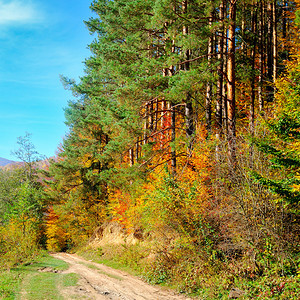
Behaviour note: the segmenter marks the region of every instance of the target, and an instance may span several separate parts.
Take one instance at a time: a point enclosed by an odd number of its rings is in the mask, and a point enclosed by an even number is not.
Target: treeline
[[[207,283],[201,274],[230,274],[252,278],[273,271],[278,274],[296,274],[298,268],[296,254],[299,250],[299,177],[299,135],[298,57],[299,52],[298,29],[295,19],[296,1],[170,1],[120,1],[93,1],[91,7],[96,16],[85,23],[95,39],[89,47],[93,55],[85,61],[85,75],[77,82],[63,77],[64,84],[75,96],[66,109],[66,121],[70,130],[61,147],[57,162],[50,166],[47,192],[52,204],[49,230],[58,226],[64,233],[65,239],[58,239],[54,229],[48,245],[54,249],[77,244],[90,236],[95,228],[108,220],[120,222],[129,232],[138,229],[160,236],[156,252],[158,256],[153,268],[167,273],[166,279],[181,277],[184,291],[195,291]],[[171,243],[168,236],[177,233],[179,241]],[[228,272],[228,265],[235,260],[239,262]]]
[[[31,141],[31,135],[27,132],[24,137],[18,137],[17,142],[18,149],[11,153],[22,163],[8,168],[0,168],[0,272],[4,269],[9,269],[17,264],[29,262],[32,259],[40,252],[41,246],[45,245],[44,225],[44,216],[47,208],[44,203],[43,198],[43,187],[37,173],[36,162],[43,158],[39,155]]]
[[[186,292],[195,292],[214,287],[211,300],[218,294],[218,286],[231,287],[238,278],[253,280],[264,275],[284,276],[297,274],[299,254],[299,134],[300,122],[298,80],[299,76],[298,1],[250,0],[239,1],[161,0],[118,0],[112,1],[99,0],[91,2],[91,10],[96,14],[85,24],[96,39],[89,45],[92,54],[85,62],[85,74],[79,82],[63,77],[64,86],[73,92],[74,100],[70,101],[65,113],[69,132],[60,147],[58,155],[44,175],[45,202],[47,209],[45,231],[48,249],[59,250],[76,247],[86,242],[98,226],[108,221],[118,222],[129,232],[137,229],[156,237],[155,250],[156,257],[148,274],[155,282],[167,281],[180,283],[179,289]],[[261,290],[257,289],[252,296],[257,297]]]

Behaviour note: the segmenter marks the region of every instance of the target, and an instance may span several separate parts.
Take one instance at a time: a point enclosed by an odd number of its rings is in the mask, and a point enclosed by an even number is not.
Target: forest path
[[[108,267],[104,265],[88,261],[74,254],[60,253],[52,254],[53,257],[65,261],[70,265],[69,269],[62,273],[75,273],[80,275],[80,279],[76,287],[69,287],[61,292],[65,299],[83,299],[128,300],[185,300],[190,299],[169,290],[166,290],[156,286],[152,286],[133,276],[132,276],[125,272]]]

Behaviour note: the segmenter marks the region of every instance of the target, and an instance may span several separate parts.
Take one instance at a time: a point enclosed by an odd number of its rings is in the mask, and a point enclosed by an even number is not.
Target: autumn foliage
[[[46,247],[52,251],[65,251],[78,249],[87,244],[109,223],[117,223],[126,237],[138,233],[136,245],[125,244],[121,250],[115,246],[109,249],[119,260],[139,268],[149,282],[176,285],[179,291],[199,294],[209,289],[207,299],[227,298],[228,290],[239,284],[253,298],[263,299],[264,292],[284,298],[287,293],[294,295],[295,289],[283,288],[281,277],[294,284],[299,272],[299,201],[300,197],[299,158],[299,87],[300,71],[298,31],[299,21],[298,1],[215,1],[211,2],[191,1],[120,1],[95,0],[91,7],[96,16],[85,23],[95,39],[90,46],[92,54],[85,62],[85,74],[78,82],[62,77],[63,84],[75,95],[65,111],[69,130],[49,168],[43,171],[42,224]],[[31,193],[25,189],[19,202],[24,224],[38,223],[23,204],[31,199]],[[17,226],[14,218],[8,217],[6,227]],[[9,237],[4,229],[3,241]]]

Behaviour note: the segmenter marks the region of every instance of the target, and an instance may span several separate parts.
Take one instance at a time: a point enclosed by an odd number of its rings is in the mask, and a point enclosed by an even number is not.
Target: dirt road
[[[113,269],[103,265],[84,260],[76,255],[63,253],[58,253],[51,255],[68,263],[71,267],[64,273],[76,273],[80,275],[80,279],[77,287],[68,288],[62,292],[66,300],[67,299],[86,299],[137,300],[185,300],[190,299],[168,290],[164,290],[158,287],[149,285],[141,280],[122,271]]]

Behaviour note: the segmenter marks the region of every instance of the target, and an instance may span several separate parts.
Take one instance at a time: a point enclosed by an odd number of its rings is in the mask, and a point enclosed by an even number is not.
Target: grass
[[[79,263],[83,265],[84,265],[91,269],[94,269],[98,271],[98,273],[108,276],[108,277],[122,281],[123,279],[122,277],[105,272],[96,266],[92,264],[81,262]],[[104,264],[103,261],[102,264]],[[114,269],[116,269],[115,267]]]
[[[300,291],[300,274],[282,275],[272,269],[265,268],[264,275],[251,274],[240,272],[236,273],[229,265],[228,269],[218,261],[214,260],[212,263],[208,263],[192,256],[187,252],[182,252],[180,259],[172,265],[172,261],[153,261],[147,268],[141,269],[146,266],[147,262],[144,249],[138,245],[127,247],[121,245],[113,246],[105,245],[100,248],[86,247],[82,249],[79,254],[89,260],[107,265],[113,268],[126,271],[134,275],[139,275],[146,281],[153,284],[158,284],[172,288],[182,293],[185,293],[192,297],[208,300],[227,300],[230,292],[234,288],[241,290],[244,294],[239,298],[242,300],[251,299],[266,300],[272,299],[281,300],[298,300]],[[242,261],[239,266],[243,266]]]
[[[61,274],[51,273],[46,272],[48,273],[35,273],[28,277],[23,287],[26,292],[26,299],[30,300],[47,299],[55,299],[59,300],[64,299],[60,294],[58,288],[59,277],[61,277]]]
[[[106,265],[106,266],[126,272],[134,276],[140,276],[142,272],[142,268],[139,264],[141,261],[141,257],[137,257],[136,253],[143,252],[143,250],[140,250],[138,245],[129,246],[130,250],[132,247],[135,251],[128,251],[127,247],[125,248],[121,245],[108,245],[101,248],[84,247],[79,252],[78,250],[78,254],[87,260]]]
[[[0,299],[15,299],[18,294],[19,294],[21,282],[22,282],[22,277],[16,272],[12,272],[6,271],[1,273],[0,274]]]
[[[91,269],[98,270],[100,269],[96,266],[95,265],[83,262],[78,262],[81,264],[86,266]]]
[[[24,297],[28,300],[37,300],[41,299],[48,300],[46,299],[57,300],[64,299],[60,292],[60,290],[69,286],[76,286],[79,276],[75,274],[63,274],[59,272],[68,269],[68,264],[62,261],[49,256],[50,255],[44,255],[33,262],[29,264],[23,265],[13,268],[9,271],[0,272],[0,299],[20,299]],[[50,272],[39,272],[45,268],[49,268]],[[57,273],[53,272],[57,270]]]
[[[62,282],[63,287],[76,286],[79,279],[79,275],[74,273],[68,273],[70,274],[65,274],[62,279],[63,279]]]
[[[82,251],[78,253],[80,256],[88,260],[90,260],[97,263],[105,265],[114,269],[118,269],[119,270],[124,271],[134,276],[138,276],[140,273],[135,270],[127,265],[124,264],[118,261],[111,258],[102,258],[96,253],[98,252],[94,252],[91,250],[87,250],[89,251],[83,252]]]

